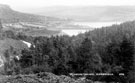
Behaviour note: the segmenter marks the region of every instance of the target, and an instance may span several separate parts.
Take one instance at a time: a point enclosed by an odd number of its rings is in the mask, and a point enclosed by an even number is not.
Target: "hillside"
[[[0,4],[0,17],[2,21],[2,23],[9,23],[24,22],[31,22],[44,23],[50,21],[62,21],[62,19],[55,18],[53,17],[49,17],[37,15],[30,14],[24,13],[19,12],[11,9],[10,6],[6,5]]]
[[[88,21],[92,22],[107,21],[125,21],[134,20],[135,18],[135,7],[133,6],[73,6],[75,7],[67,6],[51,6],[53,7],[48,7],[38,8],[31,11],[27,11],[25,12],[33,13],[41,15],[51,16],[65,18],[70,18],[76,21]]]
[[[18,40],[11,39],[7,38],[0,40],[0,48],[1,46],[0,51],[0,74],[2,72],[4,67],[2,66],[7,62],[10,58],[10,60],[17,56],[21,57],[20,56],[21,50],[26,49],[28,49],[27,45],[22,42]],[[16,51],[16,53],[12,53],[11,50],[14,51],[12,50]],[[10,54],[5,54],[5,52],[9,53]]]
[[[25,32],[24,33],[28,36],[38,37],[39,36],[48,36],[48,37],[53,35],[57,35],[61,33],[61,32],[57,30],[58,31],[43,29],[45,30],[33,30]]]
[[[16,49],[22,49],[27,48],[27,45],[23,44],[21,41],[7,38],[3,40],[0,40],[0,48],[1,46],[0,50],[1,52],[5,50],[10,48],[11,47],[15,48]]]
[[[0,54],[3,55],[6,49],[7,50],[11,48],[9,47],[13,47],[16,51],[17,49],[19,53],[19,50],[26,49],[28,48],[27,45],[22,42],[21,41],[8,38],[4,38],[6,39],[0,40],[0,48],[1,46],[0,50]],[[13,50],[13,49],[12,48],[12,50]]]
[[[68,22],[68,20],[62,19],[57,18],[53,17],[44,16],[31,14],[23,13],[16,11],[11,8],[9,7],[11,6],[0,4],[0,19],[1,23],[0,23],[0,27],[2,27],[3,24],[3,29],[4,31],[11,30],[15,32],[21,32],[27,34],[25,35],[34,36],[46,36],[55,35],[60,33],[60,30],[48,30],[48,28],[55,28],[64,24]],[[2,25],[1,24],[2,23]]]

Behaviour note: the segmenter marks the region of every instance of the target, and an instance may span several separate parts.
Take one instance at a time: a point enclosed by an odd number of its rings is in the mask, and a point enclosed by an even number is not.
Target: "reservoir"
[[[97,28],[105,27],[106,26],[110,26],[114,24],[119,24],[123,22],[74,22],[74,25],[87,26],[91,27],[89,28],[91,29],[62,29],[62,32],[70,36],[77,35],[80,33],[85,33],[87,31]]]

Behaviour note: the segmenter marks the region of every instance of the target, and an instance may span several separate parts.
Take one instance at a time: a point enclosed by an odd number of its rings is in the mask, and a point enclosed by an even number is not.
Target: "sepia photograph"
[[[135,0],[0,0],[0,83],[135,83]]]

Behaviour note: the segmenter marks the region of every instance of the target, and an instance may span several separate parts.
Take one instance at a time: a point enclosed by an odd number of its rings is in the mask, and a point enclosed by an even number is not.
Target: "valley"
[[[135,56],[135,21],[130,20],[135,20],[134,13],[135,13],[134,8],[130,7],[105,7],[99,8],[101,7],[97,7],[69,8],[71,7],[65,9],[65,7],[56,9],[49,10],[44,11],[43,15],[32,13],[34,14],[25,13],[14,10],[10,6],[6,5],[0,4],[0,83],[135,83],[134,76]],[[87,76],[91,74],[94,76]],[[57,10],[55,11],[52,12],[52,10]],[[48,14],[44,12],[48,12]]]
[[[42,36],[63,35],[67,35],[71,36],[76,35],[80,33],[83,33],[87,31],[94,30],[95,28],[99,28],[107,26],[110,26],[114,24],[119,24],[123,22],[119,20],[117,21],[115,21],[111,20],[107,22],[105,21],[98,21],[100,20],[94,21],[80,21],[74,20],[77,18],[72,19],[64,18],[60,18],[56,16],[51,15],[48,15],[51,11],[47,10],[46,12],[48,11],[48,14],[37,15],[24,13],[18,12],[10,8],[10,6],[5,5],[1,5],[0,8],[0,16],[4,31],[5,30],[12,30],[23,33],[29,36]],[[82,7],[82,9],[85,8],[87,9],[83,11],[89,10],[88,9],[92,11],[93,10],[92,8],[96,9],[97,12],[100,8],[98,7],[91,7],[93,8],[87,7]],[[79,7],[74,8],[70,8],[70,6],[67,10],[72,12],[70,13],[78,14],[70,10],[80,9],[79,8]],[[63,9],[59,9],[59,6],[57,10],[56,8],[56,11],[60,10],[61,12],[65,12],[61,10],[63,10],[67,8],[66,7],[63,7]],[[110,7],[102,7],[101,9],[112,8]],[[82,13],[78,15],[76,16],[80,16],[84,14]],[[124,7],[122,7],[123,11],[125,11]],[[132,10],[133,9],[129,7],[129,9],[130,9]],[[81,12],[81,10],[77,10],[80,12]],[[115,10],[115,7],[111,7],[114,8]],[[88,17],[91,18],[91,17],[92,16]],[[61,13],[60,15],[62,16]],[[48,16],[43,16],[46,15]],[[70,18],[73,16],[69,17]],[[36,13],[36,10],[35,11]],[[57,12],[56,13],[57,15]]]

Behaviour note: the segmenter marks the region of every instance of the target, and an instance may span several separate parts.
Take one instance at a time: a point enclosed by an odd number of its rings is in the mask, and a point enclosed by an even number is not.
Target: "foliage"
[[[68,36],[62,36],[42,37],[43,36],[37,37],[28,37],[24,40],[30,41],[33,44],[29,50],[23,50],[21,54],[22,54],[21,58],[18,63],[20,64],[21,69],[20,73],[33,73],[46,72],[46,71],[54,73],[59,75],[63,74],[67,75],[70,73],[92,73],[90,72],[97,73],[101,72],[108,73],[117,73],[115,74],[121,73],[125,73],[125,77],[129,77],[131,72],[135,71],[133,70],[134,58],[135,28],[135,21],[131,22],[129,22],[118,25],[114,25],[109,27],[105,27],[91,31],[87,32],[84,34],[80,34],[77,36],[70,37]],[[20,35],[20,39],[23,38],[24,39],[23,35],[22,37]]]

